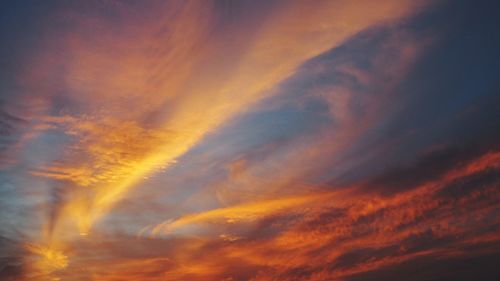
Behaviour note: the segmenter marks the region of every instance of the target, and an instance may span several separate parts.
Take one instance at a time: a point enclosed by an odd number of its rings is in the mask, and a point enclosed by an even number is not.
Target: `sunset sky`
[[[211,0],[201,1],[110,0],[0,1],[0,280],[83,281],[172,280],[199,281],[496,281],[500,280],[500,52],[500,2],[493,0]]]

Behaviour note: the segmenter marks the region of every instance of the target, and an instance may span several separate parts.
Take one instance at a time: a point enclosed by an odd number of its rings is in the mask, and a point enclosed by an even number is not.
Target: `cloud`
[[[13,115],[1,109],[0,110],[0,153],[1,157],[0,163],[0,167],[4,168],[13,165],[16,161],[15,155],[12,155],[15,151],[19,139],[20,129],[25,125],[27,121],[19,117]]]
[[[332,194],[319,194],[315,195],[310,195],[291,197],[265,201],[255,202],[251,202],[236,206],[211,210],[206,212],[195,214],[187,215],[173,221],[167,221],[156,226],[151,231],[152,234],[167,234],[176,229],[186,225],[198,223],[221,221],[227,223],[236,223],[242,221],[253,221],[263,217],[270,213],[274,213],[284,209],[288,209],[306,204],[310,204],[316,200],[328,198],[332,196]]]
[[[273,10],[268,17],[254,32],[243,49],[236,48],[230,51],[239,55],[233,60],[224,62],[227,52],[224,33],[211,32],[209,28],[214,20],[210,6],[206,3],[154,3],[143,8],[154,14],[166,11],[162,17],[145,17],[132,13],[133,5],[118,5],[110,18],[102,18],[98,10],[88,7],[90,16],[75,14],[70,8],[63,18],[75,27],[70,31],[58,30],[53,33],[57,37],[40,55],[24,80],[28,87],[35,89],[52,101],[53,111],[72,111],[73,126],[62,132],[79,132],[73,145],[69,144],[66,150],[78,150],[75,155],[34,170],[34,175],[75,183],[81,186],[92,186],[90,190],[78,191],[67,198],[79,198],[74,202],[67,202],[68,219],[77,217],[80,232],[85,232],[135,185],[154,172],[158,166],[172,163],[210,133],[257,101],[269,95],[279,83],[294,73],[301,63],[337,45],[358,32],[372,25],[397,19],[414,11],[415,7],[411,2],[385,1],[374,6],[371,13],[363,13],[360,4],[373,5],[369,0],[356,3],[336,1],[321,3],[314,7],[302,2],[284,4],[280,9]],[[241,31],[252,30],[253,26],[241,26]],[[224,61],[216,67],[213,62]],[[62,74],[54,78],[53,73]],[[101,36],[95,36],[96,29]]]
[[[368,193],[356,186],[333,193],[314,193],[300,197],[277,199],[265,202],[248,203],[186,216],[160,226],[161,230],[169,229],[174,232],[193,225],[203,225],[206,230],[191,227],[188,233],[162,234],[158,237],[148,236],[140,239],[116,233],[112,235],[93,233],[73,244],[68,252],[74,257],[66,270],[55,273],[59,278],[84,278],[89,275],[102,280],[118,280],[131,277],[146,280],[161,280],[165,278],[208,280],[362,280],[387,276],[399,276],[412,268],[437,263],[443,266],[461,264],[466,261],[478,261],[495,256],[498,249],[500,224],[495,215],[498,211],[498,176],[491,179],[491,173],[499,174],[499,152],[488,152],[474,158],[462,166],[449,168],[440,176],[415,187],[396,193],[384,194]],[[479,189],[476,182],[468,179],[487,177]],[[453,274],[437,271],[442,278],[452,278]],[[420,270],[421,278],[434,271]],[[456,186],[460,195],[448,193]]]
[[[15,236],[14,225],[23,233],[18,242],[2,242],[0,275],[15,279],[94,280],[343,280],[402,279],[416,270],[415,279],[446,279],[471,276],[482,267],[447,274],[431,265],[435,263],[447,267],[486,262],[485,271],[496,272],[485,259],[496,258],[499,247],[498,193],[500,157],[495,124],[498,91],[493,44],[477,31],[490,28],[462,10],[464,4],[441,3],[413,19],[427,5],[410,1],[337,1],[320,1],[312,5],[309,1],[175,2],[154,1],[146,3],[103,1],[62,4],[44,16],[39,35],[3,88],[0,114],[2,177],[8,183],[0,186],[8,211],[0,219],[2,235]],[[485,46],[489,59],[475,53],[468,36],[473,36],[477,46]]]
[[[252,280],[356,280],[357,276],[365,276],[412,261],[427,262],[438,258],[445,263],[464,259],[466,255],[491,253],[497,250],[484,245],[495,245],[498,241],[498,220],[490,220],[497,210],[498,196],[498,152],[490,152],[477,157],[462,166],[450,167],[440,176],[411,189],[389,194],[360,193],[355,186],[334,195],[319,194],[312,200],[304,200],[299,204],[276,204],[272,201],[267,203],[274,208],[266,208],[259,204],[240,205],[187,216],[160,226],[160,228],[196,224],[210,224],[219,231],[239,233],[240,239],[226,240],[210,234],[202,244],[212,245],[199,247],[193,252],[194,258],[203,253],[209,257],[198,262],[210,264],[211,272],[199,272],[201,279],[210,279],[214,271],[224,273],[226,277],[239,278],[224,267],[218,271],[219,263],[211,264],[217,260],[224,264],[225,257],[237,260],[252,267],[259,268]],[[472,193],[464,193],[459,196],[442,191],[457,187],[455,183],[471,184],[466,188],[460,188],[456,191],[474,189]],[[246,224],[256,219],[261,222],[243,232],[238,225]],[[480,188],[468,178],[486,178]],[[497,175],[491,179],[491,172]],[[197,235],[208,235],[201,232]]]
[[[22,276],[25,269],[24,266],[24,254],[22,248],[16,242],[9,239],[3,236],[0,236],[0,248],[1,252],[0,259],[0,277],[4,280],[17,280]]]
[[[399,167],[388,170],[370,181],[366,184],[367,190],[373,190],[377,192],[389,193],[400,192],[406,189],[420,186],[426,182],[432,181],[442,176],[447,171],[452,168],[458,168],[467,164],[476,157],[484,152],[485,148],[478,145],[469,144],[468,146],[458,147],[449,146],[445,147],[437,147],[427,152],[415,161],[412,166],[404,167]]]

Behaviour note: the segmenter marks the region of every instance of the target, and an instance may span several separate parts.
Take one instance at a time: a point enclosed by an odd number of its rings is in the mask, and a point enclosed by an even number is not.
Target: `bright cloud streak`
[[[63,167],[48,167],[47,172],[35,172],[36,175],[62,179],[66,178],[80,185],[92,185],[93,191],[79,190],[63,213],[77,218],[80,233],[87,233],[95,220],[107,213],[114,203],[121,199],[131,187],[137,184],[159,167],[167,165],[185,153],[208,133],[213,131],[230,118],[272,92],[273,87],[292,74],[301,63],[333,47],[357,32],[371,25],[401,17],[415,9],[410,1],[385,1],[376,5],[372,13],[365,14],[359,6],[372,5],[370,1],[351,3],[347,1],[335,1],[318,4],[314,9],[306,3],[290,3],[278,11],[256,31],[236,62],[214,73],[212,69],[205,69],[204,62],[225,58],[224,49],[218,50],[223,42],[211,41],[198,45],[207,36],[203,26],[210,23],[210,7],[200,3],[192,3],[175,7],[166,7],[180,10],[179,14],[172,17],[169,22],[140,22],[139,27],[103,39],[90,37],[92,45],[70,35],[68,55],[75,58],[69,61],[67,83],[74,92],[90,96],[85,101],[88,105],[106,108],[104,114],[110,116],[99,119],[75,117],[75,124],[69,124],[68,133],[74,132],[80,139],[76,147],[82,151],[74,157],[90,159],[80,166],[72,167],[71,163],[63,162]],[[136,118],[143,119],[161,109],[155,107],[155,103],[166,107],[169,116],[163,121],[158,119],[151,130],[126,121],[129,114],[139,114]],[[172,35],[165,41],[144,37],[165,24],[172,26]],[[139,108],[123,111],[115,105],[122,105],[122,98],[130,99]],[[138,97],[136,92],[145,90],[150,94],[151,100],[134,102]],[[96,25],[83,18],[82,28],[85,34]],[[104,31],[124,28],[114,23],[105,23]],[[153,58],[147,57],[148,53],[162,52],[171,45],[174,49]],[[159,61],[164,61],[167,67],[158,72],[151,72]],[[103,44],[114,46],[112,53],[95,48]],[[160,85],[150,84],[151,77],[162,81]],[[144,143],[144,138],[148,142],[134,149],[130,144]],[[100,73],[112,73],[111,77],[104,78]],[[302,16],[304,8],[311,11]]]

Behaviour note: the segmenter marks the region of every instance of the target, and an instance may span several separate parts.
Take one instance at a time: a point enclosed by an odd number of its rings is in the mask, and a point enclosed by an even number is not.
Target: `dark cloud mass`
[[[5,1],[0,4],[0,239],[0,280],[85,281],[159,280],[248,281],[483,280],[499,280],[500,238],[500,61],[499,4],[492,0],[439,0],[223,1],[91,1]]]
[[[16,242],[10,239],[0,236],[0,248],[1,252],[0,259],[0,277],[4,280],[19,280],[23,275],[23,264],[24,252],[19,246]]]

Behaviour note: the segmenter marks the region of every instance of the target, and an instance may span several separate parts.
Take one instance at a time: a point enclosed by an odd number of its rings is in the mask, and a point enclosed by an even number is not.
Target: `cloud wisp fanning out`
[[[56,62],[66,73],[64,81],[69,91],[75,95],[76,102],[82,103],[83,115],[61,117],[71,121],[61,124],[66,126],[66,134],[75,134],[76,141],[62,163],[51,164],[40,171],[33,171],[34,175],[67,181],[78,186],[90,186],[92,190],[78,188],[63,211],[77,218],[80,231],[86,233],[95,220],[108,212],[111,206],[126,194],[127,190],[141,181],[159,167],[167,166],[186,152],[209,132],[213,131],[230,118],[270,93],[275,85],[292,74],[301,63],[333,47],[357,32],[374,24],[398,18],[412,10],[411,2],[385,1],[377,6],[376,12],[365,14],[358,8],[361,3],[340,2],[318,4],[314,9],[305,3],[290,3],[281,7],[258,27],[242,26],[243,31],[254,29],[243,50],[236,47],[229,51],[237,53],[234,62],[226,62],[212,70],[209,63],[225,59],[225,36],[247,36],[235,34],[220,34],[207,28],[215,19],[208,3],[162,4],[153,8],[177,11],[159,21],[137,18],[127,6],[117,8],[118,16],[129,17],[138,24],[129,29],[120,21],[96,18],[91,20],[79,15],[70,15],[75,22],[79,33],[69,35],[62,43],[69,61]],[[102,37],[92,36],[91,28],[95,28],[110,36]],[[51,63],[42,60],[44,71],[52,72]],[[308,13],[302,14],[303,9],[313,9]],[[329,19],[339,17],[338,23]]]
[[[485,36],[496,24],[486,0],[473,7],[465,1],[338,0],[326,1],[103,1],[65,2],[55,0],[43,5],[6,4],[0,38],[10,38],[0,52],[6,67],[0,74],[0,280],[379,280],[396,279],[434,263],[450,267],[492,259],[499,255],[499,178],[498,85],[495,75],[498,65],[494,55],[499,41]],[[461,274],[434,269],[414,277],[427,280],[454,280]],[[486,266],[469,270],[486,281],[495,269]]]

